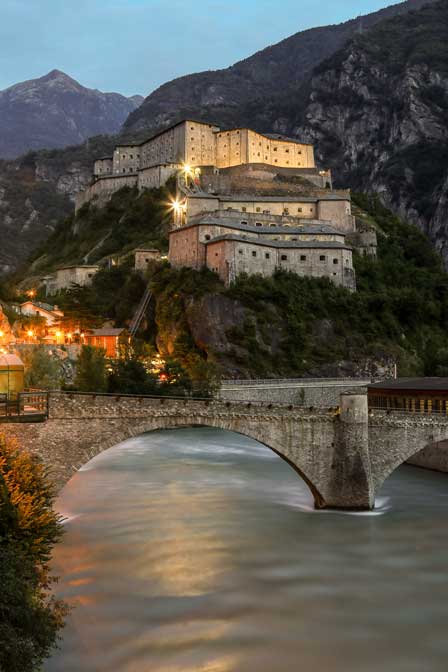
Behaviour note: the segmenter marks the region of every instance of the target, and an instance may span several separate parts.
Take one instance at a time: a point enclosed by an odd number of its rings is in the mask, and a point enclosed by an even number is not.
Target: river
[[[63,635],[61,649],[46,663],[46,672],[444,672],[448,669],[448,476],[403,466],[386,481],[374,512],[362,514],[314,512],[311,494],[292,468],[268,449],[243,436],[214,429],[194,428],[155,432],[122,443],[93,459],[65,487],[56,506],[67,517],[65,537],[55,553],[54,570],[61,578],[56,592],[75,606]]]

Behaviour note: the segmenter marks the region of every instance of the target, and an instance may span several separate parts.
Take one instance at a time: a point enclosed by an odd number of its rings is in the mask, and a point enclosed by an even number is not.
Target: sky
[[[295,33],[316,26],[337,23],[395,4],[397,0],[110,0],[0,0],[0,90],[23,80],[42,76],[53,69],[62,70],[85,86],[106,91],[116,91],[127,95],[140,94],[145,96],[165,82],[182,75],[203,70],[223,68]]]

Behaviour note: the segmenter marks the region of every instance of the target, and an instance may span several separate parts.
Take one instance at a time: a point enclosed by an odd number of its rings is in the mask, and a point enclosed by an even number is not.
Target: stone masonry
[[[367,510],[374,506],[375,496],[388,476],[400,465],[424,449],[448,438],[448,417],[368,413],[366,394],[343,394],[339,409],[308,409],[291,405],[138,397],[52,393],[50,397],[50,415],[47,423],[26,425],[6,424],[1,426],[6,435],[17,438],[21,445],[39,455],[50,468],[58,485],[62,487],[79,468],[99,453],[131,437],[155,430],[197,426],[210,426],[243,434],[260,442],[283,458],[308,485],[314,496],[316,508]]]

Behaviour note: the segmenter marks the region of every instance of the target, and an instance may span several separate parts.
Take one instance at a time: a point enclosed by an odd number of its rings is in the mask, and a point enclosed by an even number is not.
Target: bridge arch
[[[394,472],[398,468],[409,461],[418,465],[420,453],[423,458],[421,466],[446,472],[448,465],[447,451],[438,454],[438,446],[448,440],[448,418],[444,416],[406,416],[395,414],[381,414],[369,420],[369,439],[372,474],[375,492],[378,494],[384,483]]]
[[[253,440],[275,454],[290,466],[308,487],[314,499],[316,508],[323,508],[325,504],[324,497],[317,486],[300,465],[294,461],[282,450],[269,443],[256,432],[248,432],[230,427],[228,422],[216,421],[210,418],[205,421],[188,423],[181,420],[167,423],[167,417],[158,423],[153,420],[142,421],[137,424],[132,423],[112,435],[108,436],[92,445],[85,451],[77,462],[72,464],[71,473],[67,475],[66,482],[91,460],[100,454],[130,439],[160,431],[167,431],[183,429],[205,428],[218,429],[245,437]]]

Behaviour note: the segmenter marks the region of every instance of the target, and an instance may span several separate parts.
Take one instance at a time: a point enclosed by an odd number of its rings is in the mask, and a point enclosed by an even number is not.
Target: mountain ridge
[[[91,137],[100,134],[109,134],[118,132],[129,113],[139,105],[144,98],[137,96],[128,98],[117,93],[104,93],[96,89],[89,89],[62,71],[54,69],[41,77],[20,82],[0,91],[0,158],[13,159],[31,150],[49,149],[79,144]]]

